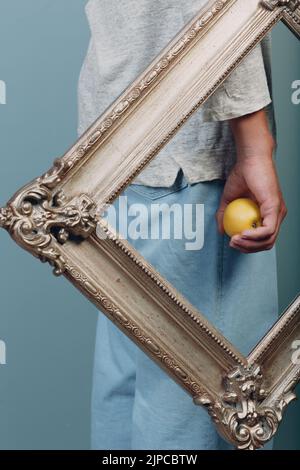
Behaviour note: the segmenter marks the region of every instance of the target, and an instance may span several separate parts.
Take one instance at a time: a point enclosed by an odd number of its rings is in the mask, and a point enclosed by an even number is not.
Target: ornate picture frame
[[[195,404],[206,407],[221,434],[238,449],[258,449],[275,435],[286,407],[295,398],[294,389],[300,378],[300,361],[293,361],[292,346],[300,337],[300,296],[290,305],[276,323],[246,358],[230,343],[126,241],[121,239],[102,219],[103,212],[188,119],[222,83],[241,61],[275,24],[283,20],[295,34],[300,35],[300,1],[293,0],[211,0],[175,38],[134,82],[84,134],[62,158],[56,159],[51,169],[19,190],[0,211],[0,224],[20,246],[44,262],[49,262],[53,267],[55,275],[63,275],[92,302],[190,394]]]

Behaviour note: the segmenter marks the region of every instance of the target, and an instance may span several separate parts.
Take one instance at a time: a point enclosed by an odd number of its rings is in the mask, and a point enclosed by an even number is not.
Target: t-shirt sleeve
[[[210,98],[203,104],[203,117],[204,121],[222,121],[231,119],[245,115],[259,110],[265,107],[272,102],[268,82],[269,84],[264,60],[264,56],[261,43],[250,52]]]

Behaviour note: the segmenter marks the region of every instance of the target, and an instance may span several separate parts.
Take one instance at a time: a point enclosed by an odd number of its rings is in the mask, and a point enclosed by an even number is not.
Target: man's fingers
[[[246,240],[238,236],[239,235],[232,237],[232,238],[230,242],[230,246],[243,252],[244,253],[253,253],[272,249],[275,243],[277,234],[276,234],[263,241]]]
[[[269,227],[262,226],[255,229],[253,229],[242,232],[241,237],[242,238],[246,240],[261,241],[263,241],[271,237],[275,233],[276,229]]]
[[[280,223],[280,209],[274,208],[267,215],[263,217],[263,221],[262,226],[255,229],[247,230],[242,232],[241,237],[244,239],[248,239],[258,241],[262,241],[267,239],[275,235],[279,227]]]
[[[253,253],[272,249],[275,244],[280,228],[282,222],[287,214],[287,210],[285,204],[283,204],[280,210],[275,231],[273,234],[261,238],[259,236],[255,239],[247,237],[243,237],[242,235],[237,235],[231,238],[230,246],[244,253]],[[254,230],[257,231],[260,229],[264,229],[266,227],[262,227]]]

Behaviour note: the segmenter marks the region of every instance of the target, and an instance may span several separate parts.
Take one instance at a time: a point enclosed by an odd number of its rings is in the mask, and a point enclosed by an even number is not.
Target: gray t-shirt
[[[91,31],[91,37],[86,57],[81,70],[78,89],[79,118],[78,131],[80,136],[149,64],[186,23],[206,4],[208,0],[90,0],[85,7]],[[273,111],[270,94],[270,38],[266,37],[243,61],[214,94],[187,122],[172,139],[132,182],[152,186],[169,186],[173,184],[181,167],[189,184],[220,178],[225,179],[236,158],[234,142],[228,120],[253,112],[268,106],[269,116],[273,122]]]

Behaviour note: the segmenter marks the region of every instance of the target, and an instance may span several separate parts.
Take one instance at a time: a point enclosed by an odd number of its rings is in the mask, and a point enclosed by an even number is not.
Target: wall
[[[277,115],[278,137],[278,150],[277,154],[278,168],[283,191],[289,212],[286,220],[282,228],[278,246],[278,264],[279,298],[282,311],[300,291],[300,249],[299,245],[300,235],[300,212],[299,208],[300,196],[299,178],[300,174],[300,157],[299,153],[300,145],[299,125],[300,121],[300,104],[296,105],[292,103],[291,97],[292,93],[291,84],[296,80],[300,80],[300,43],[282,23],[275,28],[273,35],[273,64],[274,92]],[[300,402],[294,402],[288,408],[283,425],[279,431],[276,440],[276,446],[280,449],[300,449]],[[298,397],[300,394],[300,387],[298,386]]]
[[[4,449],[80,449],[89,447],[89,407],[92,361],[97,310],[63,278],[56,278],[50,274],[50,269],[22,250],[1,229],[0,234],[1,266],[0,273],[1,310],[0,321],[0,339],[5,340],[7,351],[7,364],[0,367],[0,447]],[[61,155],[76,140],[77,108],[76,90],[79,72],[89,39],[89,32],[84,13],[84,0],[0,0],[0,79],[6,82],[6,105],[0,105],[1,159],[0,186],[0,206],[20,187],[49,168],[54,158]]]

